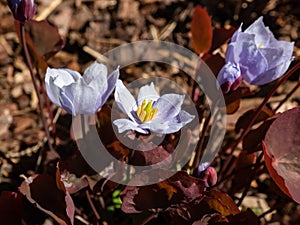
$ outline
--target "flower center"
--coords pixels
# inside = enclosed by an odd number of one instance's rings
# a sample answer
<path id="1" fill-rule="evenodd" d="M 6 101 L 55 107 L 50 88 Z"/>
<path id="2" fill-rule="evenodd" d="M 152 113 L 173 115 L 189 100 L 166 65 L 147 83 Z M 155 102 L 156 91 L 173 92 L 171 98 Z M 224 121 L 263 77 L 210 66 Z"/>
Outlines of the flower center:
<path id="1" fill-rule="evenodd" d="M 264 47 L 262 43 L 261 42 L 258 46 L 258 48 L 263 48 Z"/>
<path id="2" fill-rule="evenodd" d="M 137 113 L 137 115 L 141 122 L 146 122 L 150 121 L 155 118 L 156 114 L 157 116 L 158 108 L 152 108 L 153 101 L 151 100 L 149 101 L 143 100 L 142 105 L 138 106 Z"/>

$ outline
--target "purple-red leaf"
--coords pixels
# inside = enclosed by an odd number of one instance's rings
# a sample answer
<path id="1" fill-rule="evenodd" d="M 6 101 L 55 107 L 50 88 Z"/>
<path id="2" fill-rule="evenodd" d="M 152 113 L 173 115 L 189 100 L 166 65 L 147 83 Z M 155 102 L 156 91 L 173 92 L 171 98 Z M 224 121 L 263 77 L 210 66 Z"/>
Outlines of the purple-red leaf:
<path id="1" fill-rule="evenodd" d="M 231 225 L 242 225 L 240 224 L 247 225 L 258 225 L 260 224 L 260 220 L 259 219 L 251 209 L 247 209 L 246 211 L 240 213 L 233 216 L 228 216 L 230 224 Z"/>
<path id="2" fill-rule="evenodd" d="M 58 32 L 58 30 L 55 26 L 51 25 L 46 21 L 39 21 L 29 20 L 25 25 L 26 32 L 25 37 L 29 52 L 35 66 L 39 68 L 45 72 L 47 67 L 47 64 L 45 60 L 49 59 L 49 58 L 62 49 L 64 45 L 64 41 Z M 20 23 L 16 20 L 15 25 L 20 41 L 21 40 L 20 33 Z M 42 35 L 46 33 L 48 35 Z"/>
<path id="3" fill-rule="evenodd" d="M 236 193 L 246 186 L 252 178 L 251 174 L 254 172 L 252 166 L 256 161 L 256 153 L 247 154 L 247 151 L 243 150 L 244 151 L 241 151 L 236 161 L 235 170 L 236 172 L 233 180 L 232 181 L 232 186 L 230 190 L 230 194 L 232 194 Z"/>
<path id="4" fill-rule="evenodd" d="M 299 133 L 300 123 L 300 107 L 296 107 L 281 114 L 272 124 L 268 130 L 264 142 L 263 141 L 264 154 L 266 165 L 272 178 L 285 194 L 289 196 L 298 203 L 300 203 L 300 172 L 299 174 L 300 168 L 299 160 L 300 154 L 300 137 Z"/>
<path id="5" fill-rule="evenodd" d="M 220 70 L 221 70 L 225 63 L 225 59 L 218 53 L 214 55 L 209 54 L 205 54 L 203 58 L 203 59 L 205 62 L 207 64 L 214 74 L 217 79 L 217 77 Z"/>
<path id="6" fill-rule="evenodd" d="M 126 213 L 137 213 L 145 211 L 152 211 L 171 210 L 174 208 L 182 206 L 187 204 L 195 199 L 200 198 L 202 195 L 205 185 L 203 180 L 189 176 L 186 172 L 182 171 L 178 171 L 175 175 L 168 179 L 159 183 L 151 185 L 138 187 L 128 186 L 122 191 L 121 195 L 122 201 L 122 205 L 121 209 Z"/>
<path id="7" fill-rule="evenodd" d="M 247 151 L 248 154 L 251 153 L 261 150 L 262 150 L 262 146 L 261 144 L 264 138 L 267 131 L 275 119 L 276 118 L 272 117 L 263 122 L 258 128 L 250 130 L 244 138 L 242 143 L 243 149 Z"/>
<path id="8" fill-rule="evenodd" d="M 230 197 L 225 193 L 216 190 L 213 190 L 206 192 L 203 201 L 204 201 L 209 205 L 210 209 L 212 209 L 219 213 L 223 216 L 234 215 L 239 213 L 240 211 L 236 205 Z"/>
<path id="9" fill-rule="evenodd" d="M 36 21 L 32 20 L 28 22 L 27 22 L 25 26 L 25 28 L 31 39 L 39 55 L 44 56 L 46 60 L 62 49 L 64 45 L 64 41 L 62 37 L 60 35 L 58 31 L 57 27 L 54 26 L 49 24 L 46 20 L 40 21 Z M 42 34 L 48 34 L 46 35 L 40 35 Z"/>
<path id="10" fill-rule="evenodd" d="M 232 92 L 230 92 L 224 96 L 226 105 L 226 112 L 227 114 L 231 114 L 235 113 L 238 109 L 240 105 L 240 99 L 244 96 L 250 95 L 251 93 L 250 88 L 248 87 L 240 86 L 239 88 Z"/>
<path id="11" fill-rule="evenodd" d="M 227 29 L 223 27 L 221 28 L 214 28 L 213 33 L 213 39 L 212 44 L 211 51 L 213 51 L 218 48 L 222 46 L 221 45 L 225 44 L 232 36 L 233 34 L 237 29 L 236 27 L 231 27 L 228 29 Z"/>
<path id="12" fill-rule="evenodd" d="M 66 190 L 63 183 L 59 177 L 55 177 L 45 174 L 40 175 L 34 175 L 28 178 L 23 182 L 19 188 L 20 192 L 33 204 L 42 211 L 49 215 L 61 225 L 73 225 L 75 207 L 70 195 Z"/>
<path id="13" fill-rule="evenodd" d="M 241 116 L 240 116 L 236 123 L 235 128 L 235 132 L 238 133 L 239 133 L 240 129 L 245 129 L 249 122 L 249 118 L 251 118 L 256 111 L 256 109 L 251 109 L 247 111 Z M 264 107 L 260 112 L 254 123 L 255 124 L 265 120 L 274 115 L 274 113 L 271 109 Z"/>
<path id="14" fill-rule="evenodd" d="M 198 6 L 196 6 L 194 10 L 193 16 L 192 18 L 191 25 L 192 41 L 191 39 L 192 46 L 196 53 L 200 55 L 200 54 L 208 52 L 210 50 L 212 43 L 212 32 L 211 19 L 207 12 L 205 8 Z"/>
<path id="15" fill-rule="evenodd" d="M 0 217 L 1 225 L 18 225 L 22 224 L 21 219 L 22 221 L 22 197 L 20 194 L 13 192 L 6 191 L 2 191 L 0 197 Z"/>

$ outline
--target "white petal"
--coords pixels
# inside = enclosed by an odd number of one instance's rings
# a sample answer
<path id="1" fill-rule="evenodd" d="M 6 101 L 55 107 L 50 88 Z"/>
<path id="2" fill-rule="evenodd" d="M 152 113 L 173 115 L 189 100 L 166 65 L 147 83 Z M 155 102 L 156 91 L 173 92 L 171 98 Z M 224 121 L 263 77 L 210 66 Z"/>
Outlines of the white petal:
<path id="1" fill-rule="evenodd" d="M 136 110 L 137 109 L 137 105 L 135 100 L 134 98 L 129 91 L 124 85 L 122 81 L 119 79 L 118 78 L 116 85 L 114 97 L 115 97 L 115 101 L 116 101 L 119 107 L 124 113 L 128 115 L 131 120 L 134 121 L 134 117 L 132 116 L 131 112 Z"/>
<path id="2" fill-rule="evenodd" d="M 170 120 L 177 115 L 178 115 L 181 109 L 181 106 L 185 97 L 184 95 L 174 94 L 166 94 L 162 96 L 154 103 L 153 108 L 157 107 L 158 108 L 158 112 L 156 116 L 153 121 L 157 121 L 161 123 L 165 123 L 165 122 Z"/>
<path id="3" fill-rule="evenodd" d="M 152 100 L 153 102 L 157 100 L 159 97 L 159 95 L 156 90 L 153 83 L 152 81 L 150 85 L 144 85 L 144 86 L 140 88 L 138 96 L 138 105 L 141 105 L 144 99 L 145 100 Z"/>
<path id="4" fill-rule="evenodd" d="M 128 119 L 118 119 L 113 121 L 113 124 L 117 126 L 119 134 L 120 133 L 122 133 L 127 130 L 134 130 L 141 133 L 146 134 L 149 132 L 141 128 L 139 128 L 137 123 L 132 121 Z"/>
<path id="5" fill-rule="evenodd" d="M 102 94 L 102 98 L 101 102 L 102 100 L 101 106 L 106 102 L 109 96 L 112 92 L 114 89 L 116 85 L 116 82 L 119 77 L 119 67 L 111 73 L 107 79 L 107 90 Z"/>

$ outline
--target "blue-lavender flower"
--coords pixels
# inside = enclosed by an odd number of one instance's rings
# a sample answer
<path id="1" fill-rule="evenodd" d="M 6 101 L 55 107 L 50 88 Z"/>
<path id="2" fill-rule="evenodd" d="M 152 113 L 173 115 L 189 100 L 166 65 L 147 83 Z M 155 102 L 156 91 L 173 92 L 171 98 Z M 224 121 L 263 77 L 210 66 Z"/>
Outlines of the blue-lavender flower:
<path id="1" fill-rule="evenodd" d="M 113 123 L 117 126 L 119 134 L 127 130 L 134 130 L 140 133 L 147 134 L 151 132 L 165 134 L 173 133 L 178 131 L 189 122 L 193 120 L 195 116 L 181 109 L 185 96 L 177 94 L 165 94 L 161 96 L 156 92 L 153 82 L 149 85 L 145 85 L 140 88 L 137 100 L 136 100 L 125 86 L 121 80 L 117 80 L 115 94 L 114 94 L 116 103 L 123 113 L 124 113 L 129 117 L 114 120 Z"/>
<path id="2" fill-rule="evenodd" d="M 243 32 L 242 29 L 242 24 L 240 27 L 233 35 L 230 43 L 227 48 L 225 61 L 226 63 L 219 73 L 217 79 L 224 93 L 226 93 L 230 90 L 236 89 L 239 85 L 233 83 L 241 76 L 248 84 L 261 85 L 268 83 L 282 76 L 288 68 L 292 60 L 294 42 L 280 41 L 276 40 L 273 34 L 268 27 L 265 26 L 263 22 L 263 17 L 260 17 Z"/>
<path id="3" fill-rule="evenodd" d="M 23 23 L 33 18 L 35 12 L 35 8 L 34 1 L 32 0 L 7 0 L 8 5 L 12 12 L 15 19 Z"/>
<path id="4" fill-rule="evenodd" d="M 80 114 L 95 114 L 101 106 L 105 103 L 115 87 L 116 81 L 119 76 L 119 67 L 115 70 L 107 77 L 107 70 L 106 66 L 97 62 L 95 62 L 87 68 L 82 76 L 76 71 L 68 69 L 57 69 L 47 68 L 45 78 L 47 95 L 54 104 L 66 110 L 66 111 L 74 116 Z"/>

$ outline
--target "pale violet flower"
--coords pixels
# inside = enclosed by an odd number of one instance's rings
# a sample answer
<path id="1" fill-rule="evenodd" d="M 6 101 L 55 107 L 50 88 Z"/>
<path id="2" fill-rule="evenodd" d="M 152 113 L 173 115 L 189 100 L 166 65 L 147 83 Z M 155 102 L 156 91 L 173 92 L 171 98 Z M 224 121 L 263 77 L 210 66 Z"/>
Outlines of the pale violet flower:
<path id="1" fill-rule="evenodd" d="M 115 100 L 118 106 L 129 118 L 123 118 L 114 120 L 113 123 L 117 126 L 119 134 L 127 130 L 134 130 L 140 133 L 147 134 L 151 131 L 157 133 L 166 134 L 173 133 L 179 130 L 188 123 L 193 120 L 195 116 L 191 115 L 187 112 L 181 109 L 185 96 L 177 94 L 165 94 L 160 97 L 156 90 L 153 83 L 141 87 L 136 101 L 127 88 L 126 88 L 121 80 L 117 80 L 115 94 Z"/>
<path id="2" fill-rule="evenodd" d="M 66 110 L 66 111 L 74 116 L 80 114 L 95 114 L 101 106 L 105 103 L 115 87 L 116 81 L 119 76 L 119 67 L 108 76 L 107 75 L 108 72 L 106 66 L 97 62 L 95 62 L 87 68 L 82 76 L 78 72 L 68 69 L 57 69 L 47 68 L 45 78 L 47 95 L 54 104 Z"/>
<path id="3" fill-rule="evenodd" d="M 241 26 L 233 35 L 230 43 L 227 48 L 225 61 L 226 63 L 219 73 L 217 79 L 224 93 L 236 89 L 239 84 L 235 83 L 241 77 L 250 84 L 261 85 L 268 83 L 282 76 L 286 71 L 291 63 L 294 44 L 293 42 L 281 41 L 276 40 L 269 28 L 264 25 L 263 21 L 263 17 L 260 17 L 243 32 Z"/>

